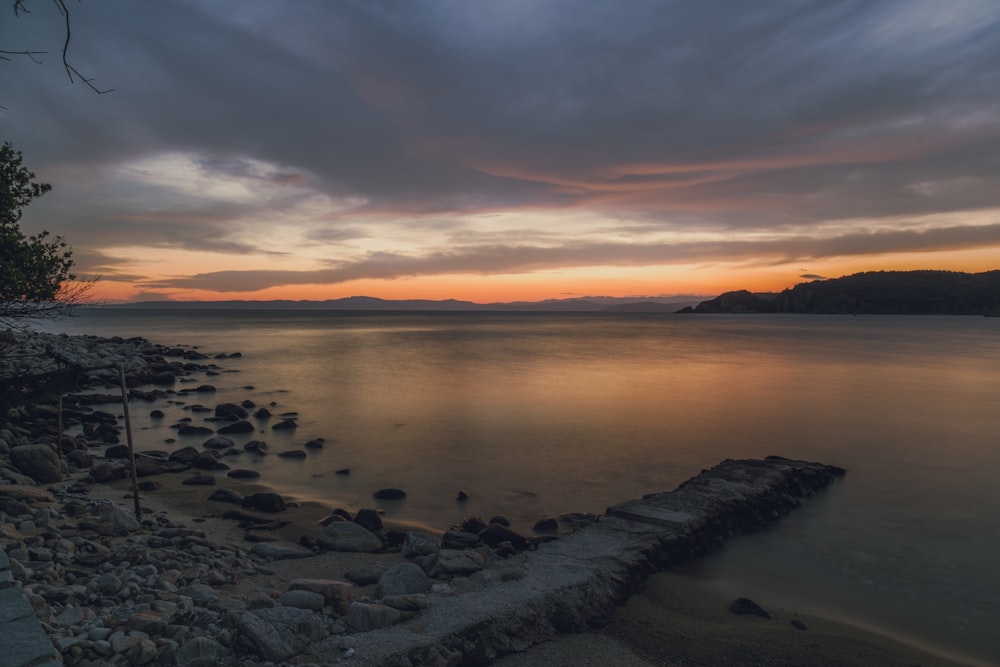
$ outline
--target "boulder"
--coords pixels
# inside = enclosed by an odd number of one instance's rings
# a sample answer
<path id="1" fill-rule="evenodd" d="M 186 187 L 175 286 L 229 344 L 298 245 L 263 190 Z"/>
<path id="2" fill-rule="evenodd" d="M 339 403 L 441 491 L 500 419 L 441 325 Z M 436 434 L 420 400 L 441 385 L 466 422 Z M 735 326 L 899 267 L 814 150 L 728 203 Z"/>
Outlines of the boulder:
<path id="1" fill-rule="evenodd" d="M 528 543 L 526 538 L 513 530 L 502 525 L 494 523 L 479 533 L 480 540 L 489 546 L 494 548 L 503 542 L 509 542 L 517 551 L 522 551 L 528 549 Z"/>
<path id="2" fill-rule="evenodd" d="M 247 443 L 243 446 L 244 451 L 260 454 L 265 454 L 268 448 L 266 443 L 258 440 L 254 440 Z"/>
<path id="3" fill-rule="evenodd" d="M 272 560 L 282 560 L 312 557 L 316 555 L 314 552 L 307 548 L 293 542 L 281 540 L 256 543 L 250 550 L 252 554 Z"/>
<path id="4" fill-rule="evenodd" d="M 379 596 L 400 595 L 419 593 L 424 593 L 430 590 L 430 581 L 422 569 L 414 563 L 405 562 L 388 568 L 379 581 Z"/>
<path id="5" fill-rule="evenodd" d="M 400 489 L 394 488 L 384 488 L 386 489 L 381 489 L 373 493 L 373 497 L 376 499 L 385 500 L 396 500 L 405 499 L 406 495 L 406 492 Z"/>
<path id="6" fill-rule="evenodd" d="M 235 446 L 234 441 L 226 437 L 220 436 L 215 436 L 205 441 L 202 445 L 203 449 L 220 450 L 224 450 Z M 220 429 L 219 433 L 224 432 Z"/>
<path id="7" fill-rule="evenodd" d="M 357 602 L 352 602 L 349 608 L 347 621 L 350 626 L 359 631 L 365 632 L 393 625 L 400 622 L 407 617 L 404 612 L 386 605 Z"/>
<path id="8" fill-rule="evenodd" d="M 90 475 L 93 480 L 98 483 L 105 483 L 125 478 L 128 473 L 125 464 L 106 461 L 93 466 L 90 471 Z"/>
<path id="9" fill-rule="evenodd" d="M 193 465 L 201 453 L 199 450 L 191 446 L 186 446 L 171 453 L 167 458 L 171 461 L 188 465 Z"/>
<path id="10" fill-rule="evenodd" d="M 278 604 L 287 607 L 317 611 L 321 610 L 325 604 L 324 597 L 320 594 L 305 590 L 289 590 L 279 597 Z"/>
<path id="11" fill-rule="evenodd" d="M 351 522 L 335 522 L 326 526 L 317 538 L 317 542 L 320 547 L 329 550 L 345 552 L 359 552 L 372 553 L 380 551 L 382 547 L 382 542 L 376 535 L 359 524 Z"/>
<path id="12" fill-rule="evenodd" d="M 103 456 L 108 459 L 129 459 L 129 450 L 127 445 L 114 445 L 106 449 Z"/>
<path id="13" fill-rule="evenodd" d="M 441 549 L 437 555 L 437 559 L 431 571 L 432 577 L 441 574 L 450 575 L 467 576 L 484 568 L 486 564 L 486 560 L 482 553 L 474 550 Z"/>
<path id="14" fill-rule="evenodd" d="M 733 601 L 728 608 L 731 613 L 738 615 L 751 615 L 767 619 L 771 618 L 770 614 L 754 601 L 744 597 L 740 597 Z"/>
<path id="15" fill-rule="evenodd" d="M 291 581 L 289 591 L 299 590 L 311 592 L 322 596 L 325 604 L 332 607 L 338 615 L 346 615 L 351 600 L 353 587 L 351 583 L 343 581 L 326 579 L 299 579 Z"/>
<path id="16" fill-rule="evenodd" d="M 15 447 L 10 450 L 11 461 L 21 472 L 40 484 L 45 484 L 63 481 L 63 476 L 59 455 L 52 447 L 42 444 L 30 444 Z"/>
<path id="17" fill-rule="evenodd" d="M 251 433 L 255 431 L 255 427 L 247 421 L 241 420 L 218 429 L 218 433 L 223 434 L 240 434 Z"/>
<path id="18" fill-rule="evenodd" d="M 235 417 L 239 419 L 245 419 L 248 415 L 247 409 L 239 405 L 230 403 L 217 404 L 214 410 L 215 417 Z"/>
<path id="19" fill-rule="evenodd" d="M 254 470 L 244 469 L 235 469 L 227 472 L 227 477 L 238 479 L 256 479 L 260 477 L 260 473 Z"/>
<path id="20" fill-rule="evenodd" d="M 291 418 L 287 418 L 272 426 L 272 430 L 287 430 L 296 429 L 298 426 L 297 422 Z"/>
<path id="21" fill-rule="evenodd" d="M 367 586 L 378 582 L 387 569 L 385 565 L 373 564 L 371 565 L 365 565 L 351 570 L 345 573 L 344 577 L 348 580 L 359 586 Z"/>
<path id="22" fill-rule="evenodd" d="M 220 488 L 215 491 L 209 496 L 208 500 L 238 504 L 242 505 L 244 499 L 243 495 L 235 491 L 228 489 Z"/>
<path id="23" fill-rule="evenodd" d="M 183 480 L 182 484 L 187 485 L 214 485 L 216 481 L 215 477 L 205 474 L 198 474 Z"/>
<path id="24" fill-rule="evenodd" d="M 364 508 L 359 510 L 355 515 L 353 521 L 370 531 L 377 531 L 382 529 L 382 523 L 381 518 L 376 510 Z"/>
<path id="25" fill-rule="evenodd" d="M 312 643 L 322 640 L 326 634 L 321 616 L 311 611 L 292 607 L 275 607 L 243 613 L 237 621 L 238 645 L 241 649 L 254 653 L 263 660 L 279 662 L 286 661 L 302 651 Z"/>
<path id="26" fill-rule="evenodd" d="M 242 503 L 242 507 L 249 507 L 258 511 L 274 513 L 281 512 L 285 510 L 287 506 L 284 500 L 279 494 L 268 492 L 254 494 L 245 497 Z"/>
<path id="27" fill-rule="evenodd" d="M 404 557 L 411 558 L 432 554 L 438 552 L 441 548 L 441 540 L 434 535 L 428 533 L 417 531 L 411 531 L 406 533 L 403 541 L 401 550 Z"/>

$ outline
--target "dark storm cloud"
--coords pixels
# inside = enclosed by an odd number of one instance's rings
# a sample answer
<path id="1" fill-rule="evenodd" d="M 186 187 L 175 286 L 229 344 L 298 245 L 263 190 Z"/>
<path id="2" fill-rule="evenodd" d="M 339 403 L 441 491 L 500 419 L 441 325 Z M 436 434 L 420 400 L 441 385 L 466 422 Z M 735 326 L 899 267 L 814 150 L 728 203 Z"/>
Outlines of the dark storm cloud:
<path id="1" fill-rule="evenodd" d="M 916 0 L 791 0 L 767 3 L 564 0 L 487 3 L 446 0 L 399 2 L 256 2 L 238 7 L 222 2 L 141 3 L 106 0 L 72 4 L 74 30 L 71 54 L 78 68 L 115 92 L 100 96 L 66 81 L 53 55 L 40 67 L 27 62 L 0 63 L 11 83 L 2 94 L 4 132 L 41 172 L 75 166 L 99 171 L 153 155 L 178 151 L 198 154 L 204 177 L 253 178 L 247 159 L 277 165 L 267 184 L 305 187 L 332 200 L 355 199 L 358 212 L 440 220 L 463 213 L 576 207 L 605 213 L 622 230 L 781 228 L 838 219 L 972 211 L 1000 206 L 1000 5 L 989 0 L 947 3 Z M 142 205 L 118 202 L 111 185 L 88 204 L 113 213 L 93 219 L 85 206 L 61 219 L 104 238 L 113 231 L 151 245 L 164 242 L 164 229 Z M 2 43 L 58 49 L 59 32 L 44 1 L 30 17 L 2 23 Z M 573 244 L 573 228 L 559 228 L 568 240 L 563 248 L 538 250 L 537 261 L 500 261 L 498 267 L 557 265 L 601 261 L 600 244 Z M 181 224 L 171 234 L 180 248 L 211 242 L 219 252 L 242 253 L 255 249 L 232 228 L 208 222 L 208 238 Z M 330 213 L 327 231 L 313 225 L 302 237 L 332 242 L 381 235 L 374 221 L 362 225 Z M 836 253 L 870 252 L 872 238 L 843 237 Z M 905 233 L 884 236 L 884 252 L 908 248 Z M 803 251 L 794 235 L 780 254 L 799 257 Z M 395 276 L 398 258 L 371 262 Z M 449 252 L 418 263 L 423 271 L 441 263 Z M 504 247 L 534 256 L 511 239 Z M 664 249 L 650 245 L 650 259 Z"/>

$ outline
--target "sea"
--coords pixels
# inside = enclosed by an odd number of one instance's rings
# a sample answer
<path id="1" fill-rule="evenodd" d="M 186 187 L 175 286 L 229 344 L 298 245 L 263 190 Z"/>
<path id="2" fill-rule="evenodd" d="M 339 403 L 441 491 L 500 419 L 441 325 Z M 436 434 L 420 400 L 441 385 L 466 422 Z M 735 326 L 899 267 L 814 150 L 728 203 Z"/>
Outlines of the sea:
<path id="1" fill-rule="evenodd" d="M 762 533 L 730 540 L 722 550 L 683 570 L 711 586 L 790 613 L 809 613 L 859 625 L 974 665 L 1000 663 L 1000 318 L 941 316 L 715 315 L 616 313 L 387 312 L 103 308 L 78 309 L 77 316 L 43 325 L 49 331 L 144 338 L 167 345 L 192 345 L 208 355 L 242 353 L 217 362 L 221 374 L 208 378 L 218 392 L 155 405 L 133 404 L 130 415 L 138 449 L 167 450 L 202 440 L 179 437 L 170 427 L 183 417 L 202 420 L 189 406 L 249 400 L 276 413 L 297 412 L 298 428 L 291 432 L 263 430 L 233 440 L 263 439 L 273 453 L 324 437 L 324 447 L 300 461 L 245 455 L 235 465 L 259 469 L 263 482 L 289 498 L 351 509 L 379 507 L 389 519 L 444 529 L 468 515 L 503 516 L 528 534 L 537 519 L 569 512 L 601 513 L 611 504 L 669 489 L 725 459 L 776 455 L 835 464 L 848 470 L 844 478 Z M 406 491 L 405 501 L 375 501 L 372 492 L 389 486 Z M 165 420 L 148 416 L 152 406 L 167 411 Z"/>

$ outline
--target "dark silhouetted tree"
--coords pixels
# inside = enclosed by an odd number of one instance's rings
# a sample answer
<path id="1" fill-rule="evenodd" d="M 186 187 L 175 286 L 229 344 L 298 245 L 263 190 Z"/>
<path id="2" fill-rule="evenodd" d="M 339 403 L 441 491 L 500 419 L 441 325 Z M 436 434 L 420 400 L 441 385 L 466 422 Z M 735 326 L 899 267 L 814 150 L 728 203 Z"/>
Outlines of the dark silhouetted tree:
<path id="1" fill-rule="evenodd" d="M 35 199 L 52 189 L 48 184 L 35 182 L 35 174 L 22 166 L 22 155 L 7 142 L 0 149 L 0 322 L 10 325 L 26 319 L 54 317 L 68 313 L 71 308 L 81 302 L 86 292 L 93 284 L 93 280 L 74 282 L 77 278 L 71 272 L 73 265 L 72 252 L 61 236 L 54 236 L 46 231 L 28 237 L 20 229 L 22 209 Z"/>

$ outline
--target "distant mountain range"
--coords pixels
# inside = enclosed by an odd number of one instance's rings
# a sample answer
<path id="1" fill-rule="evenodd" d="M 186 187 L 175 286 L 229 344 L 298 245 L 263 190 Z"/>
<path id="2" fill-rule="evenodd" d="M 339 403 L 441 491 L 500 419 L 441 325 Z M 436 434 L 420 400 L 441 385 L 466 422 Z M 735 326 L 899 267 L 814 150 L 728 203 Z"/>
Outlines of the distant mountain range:
<path id="1" fill-rule="evenodd" d="M 260 301 L 240 300 L 188 302 L 160 301 L 148 301 L 111 305 L 106 307 L 165 309 L 213 309 L 244 310 L 254 309 L 287 310 L 401 311 L 488 311 L 535 312 L 675 312 L 682 308 L 695 306 L 707 297 L 690 295 L 678 295 L 666 297 L 623 298 L 619 297 L 589 297 L 547 300 L 535 302 L 515 302 L 482 304 L 466 301 L 452 300 L 388 300 L 365 296 L 355 296 L 331 300 L 280 300 Z"/>
<path id="2" fill-rule="evenodd" d="M 694 313 L 802 313 L 825 314 L 944 314 L 1000 316 L 1000 270 L 974 274 L 946 271 L 919 270 L 915 271 L 884 271 L 859 273 L 839 278 L 802 283 L 779 293 L 753 293 L 745 290 L 728 292 L 692 307 L 685 307 L 679 312 Z"/>

